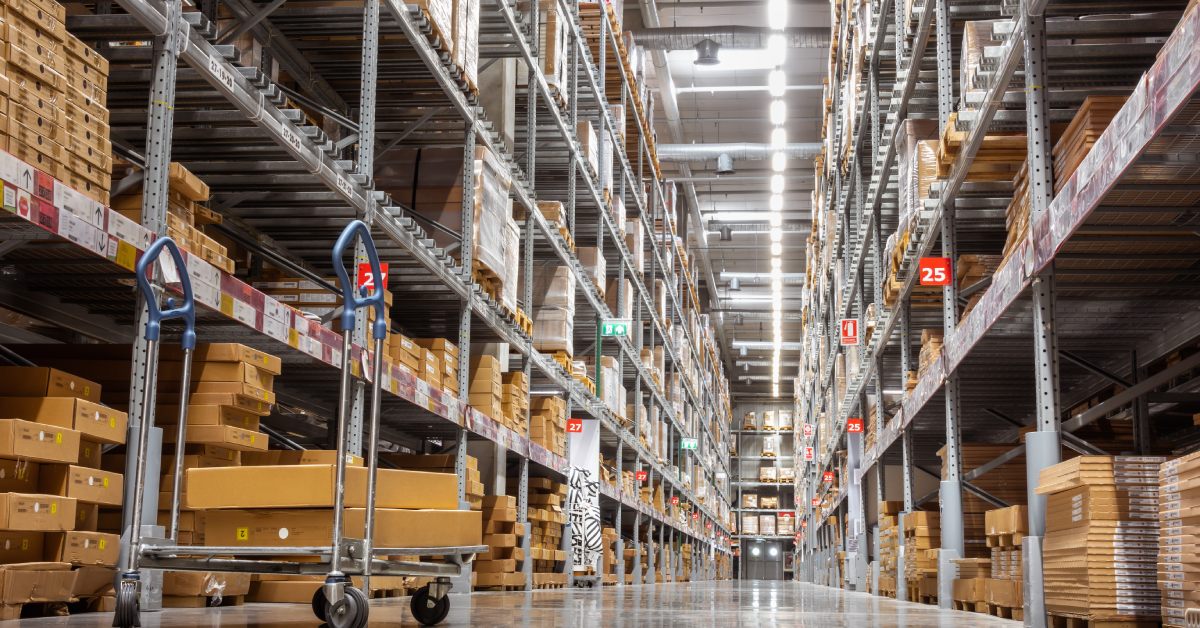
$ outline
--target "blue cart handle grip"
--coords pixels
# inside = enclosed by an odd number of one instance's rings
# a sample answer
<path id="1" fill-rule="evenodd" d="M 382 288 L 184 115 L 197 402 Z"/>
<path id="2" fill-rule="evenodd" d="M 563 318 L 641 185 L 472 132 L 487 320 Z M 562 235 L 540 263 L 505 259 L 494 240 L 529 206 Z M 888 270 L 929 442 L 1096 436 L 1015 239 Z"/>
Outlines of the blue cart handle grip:
<path id="1" fill-rule="evenodd" d="M 155 241 L 143 254 L 136 265 L 136 281 L 148 308 L 148 320 L 144 336 L 146 340 L 157 341 L 160 336 L 162 321 L 177 318 L 183 319 L 185 326 L 180 345 L 185 349 L 193 349 L 196 344 L 195 321 L 195 311 L 193 293 L 185 261 L 176 243 L 170 238 L 164 236 Z M 168 250 L 178 272 L 183 294 L 181 306 L 175 307 L 173 297 L 167 300 L 167 310 L 161 310 L 157 297 L 150 282 L 150 270 L 157 261 L 164 248 Z"/>
<path id="2" fill-rule="evenodd" d="M 343 299 L 343 312 L 341 318 L 342 332 L 354 330 L 356 310 L 366 307 L 374 307 L 377 312 L 371 333 L 374 339 L 382 340 L 387 336 L 388 324 L 384 299 L 382 270 L 377 251 L 368 227 L 360 220 L 354 220 L 345 228 L 333 247 L 332 262 L 341 286 Z M 344 255 L 356 236 L 361 239 L 369 261 L 375 290 L 369 296 L 361 296 L 356 291 L 356 282 L 352 280 L 344 264 Z"/>

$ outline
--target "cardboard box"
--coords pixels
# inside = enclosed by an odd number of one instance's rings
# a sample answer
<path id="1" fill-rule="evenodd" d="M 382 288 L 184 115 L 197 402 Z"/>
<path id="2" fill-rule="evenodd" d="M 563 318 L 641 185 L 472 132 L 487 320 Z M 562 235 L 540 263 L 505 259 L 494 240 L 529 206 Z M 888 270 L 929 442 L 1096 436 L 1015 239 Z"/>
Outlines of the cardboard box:
<path id="1" fill-rule="evenodd" d="M 259 580 L 251 582 L 247 601 L 256 602 L 305 604 L 310 603 L 317 589 L 323 585 L 321 580 Z"/>
<path id="2" fill-rule="evenodd" d="M 40 471 L 39 492 L 50 495 L 58 495 L 73 498 L 82 503 L 92 503 L 120 507 L 123 500 L 123 475 L 118 473 L 73 465 L 46 464 Z"/>
<path id="3" fill-rule="evenodd" d="M 101 394 L 101 385 L 54 368 L 33 367 L 0 366 L 0 396 L 37 397 L 76 397 L 99 403 Z"/>
<path id="4" fill-rule="evenodd" d="M 127 427 L 127 417 L 126 413 L 103 406 L 97 403 L 78 398 L 64 397 L 2 397 L 0 401 L 0 412 L 6 417 L 15 418 L 73 429 L 92 440 L 106 443 L 121 444 L 125 442 Z"/>
<path id="5" fill-rule="evenodd" d="M 111 593 L 115 576 L 116 570 L 110 567 L 94 566 L 82 566 L 75 569 L 76 581 L 72 591 L 73 596 L 77 598 L 92 598 Z"/>
<path id="6" fill-rule="evenodd" d="M 101 468 L 102 462 L 102 444 L 89 440 L 85 438 L 81 438 L 80 442 L 78 462 L 80 466 L 96 469 Z"/>
<path id="7" fill-rule="evenodd" d="M 188 508 L 266 508 L 329 507 L 333 505 L 335 470 L 334 465 L 282 465 L 189 469 L 186 476 L 186 503 Z M 410 508 L 457 509 L 457 477 L 449 474 L 379 468 L 376 487 L 376 508 Z M 347 467 L 344 494 L 347 508 L 365 507 L 368 470 L 363 467 Z"/>
<path id="8" fill-rule="evenodd" d="M 38 493 L 38 482 L 40 466 L 27 460 L 4 459 L 0 458 L 0 492 Z"/>
<path id="9" fill-rule="evenodd" d="M 201 381 L 194 384 L 193 390 L 197 395 L 206 393 L 231 394 L 263 402 L 269 404 L 274 404 L 276 400 L 273 392 L 253 385 L 241 382 L 215 381 Z"/>
<path id="10" fill-rule="evenodd" d="M 206 528 L 206 542 L 211 545 L 284 547 L 295 546 L 317 546 L 331 543 L 333 511 L 329 509 L 261 509 L 257 510 L 215 510 L 209 513 Z M 376 509 L 376 547 L 423 547 L 480 545 L 482 539 L 482 520 L 480 511 Z M 348 507 L 345 511 L 344 523 L 347 536 L 360 539 L 364 532 L 365 509 Z"/>
<path id="11" fill-rule="evenodd" d="M 36 562 L 44 559 L 44 543 L 45 533 L 33 531 L 0 531 L 0 563 L 13 563 Z"/>
<path id="12" fill-rule="evenodd" d="M 76 575 L 68 563 L 47 563 L 33 562 L 27 563 L 11 564 L 0 566 L 0 604 L 11 605 L 38 602 L 58 602 L 67 601 L 72 598 Z"/>
<path id="13" fill-rule="evenodd" d="M 262 433 L 225 425 L 196 425 L 188 424 L 185 439 L 185 443 L 211 444 L 239 451 L 262 451 L 268 448 L 269 436 Z M 163 427 L 163 443 L 176 443 L 177 427 Z"/>
<path id="14" fill-rule="evenodd" d="M 78 461 L 80 448 L 80 433 L 74 430 L 16 419 L 0 419 L 0 456 L 40 462 L 74 463 Z"/>
<path id="15" fill-rule="evenodd" d="M 13 493 L 0 494 L 0 529 L 16 531 L 65 531 L 73 529 L 76 512 L 76 500 L 72 498 L 52 495 Z"/>
<path id="16" fill-rule="evenodd" d="M 201 405 L 189 404 L 187 421 L 189 426 L 194 425 L 225 425 L 251 431 L 259 431 L 260 416 L 238 408 L 218 405 Z M 156 409 L 155 416 L 155 423 L 161 426 L 178 425 L 178 406 L 161 406 Z"/>
<path id="17" fill-rule="evenodd" d="M 46 559 L 76 565 L 115 566 L 118 560 L 120 537 L 115 534 L 85 531 L 70 531 L 61 533 L 46 534 Z"/>
<path id="18" fill-rule="evenodd" d="M 242 382 L 266 390 L 272 390 L 275 376 L 265 370 L 244 362 L 206 362 L 195 363 L 192 376 L 192 382 Z"/>
<path id="19" fill-rule="evenodd" d="M 333 465 L 337 458 L 337 452 L 333 450 L 270 450 L 263 452 L 243 452 L 242 457 L 242 464 L 246 466 L 285 465 Z M 364 463 L 363 457 L 347 454 L 347 465 L 361 467 Z"/>
<path id="20" fill-rule="evenodd" d="M 219 595 L 226 596 L 246 595 L 249 591 L 251 582 L 251 574 L 247 573 L 215 572 L 207 571 L 163 571 L 163 596 L 181 596 L 202 597 Z"/>

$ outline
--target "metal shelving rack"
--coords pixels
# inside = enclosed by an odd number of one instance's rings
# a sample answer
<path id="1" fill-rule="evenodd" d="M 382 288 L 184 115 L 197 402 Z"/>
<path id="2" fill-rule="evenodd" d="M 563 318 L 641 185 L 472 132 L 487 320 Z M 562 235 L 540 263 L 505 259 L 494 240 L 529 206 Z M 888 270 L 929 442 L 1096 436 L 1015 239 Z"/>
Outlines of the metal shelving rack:
<path id="1" fill-rule="evenodd" d="M 903 498 L 905 513 L 941 497 L 940 602 L 949 608 L 952 559 L 963 552 L 962 491 L 987 495 L 970 483 L 982 474 L 1024 453 L 1028 467 L 1030 527 L 1026 545 L 1026 625 L 1044 626 L 1041 561 L 1045 500 L 1033 493 L 1038 470 L 1059 461 L 1060 446 L 1087 453 L 1102 452 L 1077 432 L 1103 418 L 1129 419 L 1138 453 L 1151 448 L 1154 430 L 1178 452 L 1196 448 L 1196 429 L 1150 420 L 1170 406 L 1148 402 L 1192 389 L 1198 356 L 1178 349 L 1196 345 L 1197 309 L 1194 237 L 1175 227 L 1196 220 L 1195 165 L 1171 155 L 1196 139 L 1199 82 L 1196 7 L 1181 17 L 1181 5 L 1132 5 L 1123 1 L 1083 5 L 1047 0 L 994 3 L 953 0 L 877 1 L 867 3 L 873 18 L 866 26 L 862 81 L 851 76 L 848 55 L 837 55 L 827 94 L 834 112 L 853 106 L 854 131 L 830 128 L 832 168 L 817 173 L 825 203 L 813 210 L 838 224 L 807 270 L 804 353 L 796 387 L 797 430 L 826 416 L 827 432 L 802 441 L 817 453 L 797 474 L 797 499 L 805 507 L 801 578 L 865 591 L 869 548 L 864 491 L 869 480 L 878 500 Z M 884 242 L 897 226 L 898 142 L 905 119 L 935 120 L 945 129 L 958 102 L 958 37 L 966 20 L 996 20 L 1005 43 L 985 50 L 986 90 L 972 112 L 960 111 L 956 125 L 966 137 L 947 175 L 937 180 L 910 232 L 910 242 L 894 279 L 902 286 L 892 308 L 883 303 Z M 979 236 L 980 225 L 1003 233 L 1003 211 L 1013 193 L 1010 185 L 967 181 L 968 172 L 989 132 L 1013 128 L 1026 130 L 1030 196 L 1029 230 L 988 281 L 960 290 L 952 283 L 942 289 L 942 305 L 925 310 L 911 304 L 919 258 L 933 254 L 956 259 L 960 253 L 1000 253 L 999 246 Z M 1089 90 L 1132 93 L 1121 110 L 1068 181 L 1053 181 L 1051 124 L 1069 121 Z M 944 346 L 891 416 L 880 411 L 874 445 L 866 447 L 862 433 L 847 433 L 848 419 L 866 415 L 869 396 L 883 400 L 885 389 L 902 389 L 916 362 L 913 334 L 922 328 L 944 328 Z M 1077 38 L 1074 47 L 1102 37 L 1144 37 L 1158 53 L 1123 61 L 1144 77 L 1105 76 L 1107 59 L 1081 70 L 1052 39 Z M 870 337 L 861 336 L 858 372 L 848 373 L 841 397 L 834 378 L 840 319 L 858 318 L 864 329 L 868 303 L 878 310 Z M 964 474 L 959 457 L 962 441 L 1015 442 L 1025 429 L 1033 430 L 1007 454 Z M 922 497 L 913 493 L 913 469 L 942 462 L 932 455 L 944 442 L 947 466 L 938 491 Z M 1115 381 L 1125 390 L 1083 411 L 1062 413 Z M 848 14 L 833 34 L 839 50 L 852 50 Z M 887 486 L 883 466 L 902 466 L 902 486 Z M 835 496 L 820 484 L 823 472 L 833 470 L 841 483 Z M 858 103 L 842 102 L 845 81 L 857 81 Z M 1069 20 L 1081 16 L 1119 13 L 1129 20 Z M 966 293 L 983 295 L 966 315 L 961 314 Z M 846 551 L 845 574 L 837 569 L 839 551 Z"/>
<path id="2" fill-rule="evenodd" d="M 789 429 L 736 429 L 732 430 L 734 448 L 730 457 L 730 464 L 733 471 L 733 509 L 737 531 L 733 538 L 738 541 L 744 561 L 746 547 L 744 542 L 765 541 L 781 541 L 781 556 L 796 553 L 795 538 L 793 534 L 763 534 L 761 528 L 755 534 L 745 533 L 743 525 L 743 515 L 775 515 L 778 530 L 778 516 L 783 513 L 789 513 L 794 516 L 800 512 L 795 502 L 795 483 L 782 481 L 768 482 L 760 481 L 760 467 L 768 464 L 776 469 L 777 476 L 781 467 L 796 468 L 793 432 Z M 744 428 L 744 415 L 754 411 L 758 425 L 762 425 L 764 411 L 793 413 L 793 408 L 789 403 L 740 403 L 735 406 L 735 421 Z M 744 507 L 744 495 L 747 491 L 758 494 L 760 501 L 764 496 L 778 498 L 778 508 Z M 764 456 L 764 439 L 775 436 L 778 440 L 777 456 Z"/>
<path id="3" fill-rule="evenodd" d="M 572 414 L 600 421 L 603 447 L 621 468 L 643 470 L 693 513 L 691 517 L 669 516 L 602 482 L 602 508 L 634 548 L 653 538 L 662 552 L 645 566 L 646 581 L 679 573 L 681 543 L 691 543 L 693 579 L 715 577 L 714 554 L 729 551 L 728 465 L 728 393 L 718 358 L 693 335 L 690 322 L 700 312 L 694 284 L 676 247 L 658 245 L 675 233 L 653 156 L 653 141 L 642 134 L 639 154 L 629 155 L 605 99 L 606 51 L 617 51 L 617 36 L 607 15 L 601 21 L 600 59 L 594 63 L 574 3 L 556 3 L 569 26 L 568 108 L 560 108 L 537 62 L 538 14 L 504 0 L 481 1 L 480 66 L 511 57 L 525 62 L 529 87 L 518 86 L 517 145 L 509 150 L 418 8 L 392 0 L 352 8 L 314 2 L 274 3 L 267 10 L 243 0 L 226 0 L 219 5 L 267 46 L 263 66 L 272 60 L 297 81 L 299 92 L 277 84 L 263 68 L 244 65 L 235 47 L 220 42 L 217 2 L 200 2 L 199 11 L 183 12 L 179 1 L 125 0 L 84 6 L 67 20 L 70 31 L 99 47 L 112 63 L 109 91 L 113 142 L 141 170 L 116 186 L 143 184 L 142 231 L 130 237 L 76 219 L 67 209 L 42 204 L 42 217 L 10 217 L 3 222 L 5 260 L 27 276 L 26 287 L 7 287 L 6 302 L 92 339 L 128 343 L 136 316 L 127 273 L 146 233 L 165 231 L 166 164 L 179 160 L 214 188 L 214 208 L 227 217 L 227 231 L 261 258 L 312 281 L 325 282 L 328 244 L 348 219 L 361 218 L 372 228 L 395 295 L 394 320 L 410 336 L 448 336 L 460 347 L 458 394 L 434 389 L 399 368 L 385 378 L 384 437 L 390 447 L 457 451 L 460 501 L 464 501 L 467 440 L 490 440 L 518 479 L 519 519 L 527 521 L 529 474 L 565 478 L 569 462 L 466 405 L 471 342 L 505 342 L 535 391 L 556 390 L 567 397 Z M 386 151 L 399 144 L 463 146 L 463 242 L 472 241 L 474 147 L 485 144 L 500 157 L 512 178 L 511 200 L 526 216 L 521 226 L 522 306 L 531 311 L 533 263 L 547 259 L 571 268 L 577 288 L 576 347 L 598 338 L 600 320 L 614 317 L 565 237 L 539 211 L 536 200 L 562 200 L 572 241 L 594 243 L 618 277 L 619 305 L 633 299 L 634 337 L 594 343 L 582 353 L 616 356 L 633 404 L 650 403 L 669 424 L 669 459 L 660 460 L 642 443 L 638 420 L 629 429 L 595 394 L 540 351 L 510 313 L 472 279 L 470 246 L 453 259 L 403 204 L 375 187 L 375 175 Z M 202 339 L 243 342 L 283 356 L 287 371 L 278 389 L 281 403 L 306 410 L 289 417 L 288 430 L 320 440 L 337 398 L 330 375 L 341 356 L 336 333 L 191 255 L 187 272 L 214 287 L 200 297 Z M 637 271 L 595 175 L 587 170 L 574 123 L 585 118 L 614 143 L 614 191 L 648 235 L 646 275 Z M 678 410 L 641 362 L 641 347 L 665 347 L 666 374 L 679 373 L 684 401 Z M 700 497 L 689 482 L 698 466 L 712 491 Z M 622 76 L 622 100 L 631 117 L 636 89 Z M 353 408 L 352 443 L 362 439 L 362 403 Z M 655 312 L 657 278 L 666 291 L 667 317 Z M 145 346 L 135 344 L 134 374 L 145 370 Z M 339 128 L 321 128 L 304 110 L 321 112 Z M 3 155 L 4 173 L 19 181 L 20 164 Z M 700 367 L 697 382 L 682 376 L 685 359 Z M 134 377 L 130 397 L 135 405 L 146 382 Z M 672 344 L 668 327 L 683 328 L 683 347 Z M 683 437 L 699 439 L 695 453 L 680 450 Z M 146 46 L 109 45 L 134 40 L 153 42 Z M 617 547 L 618 573 L 623 573 L 623 547 Z"/>

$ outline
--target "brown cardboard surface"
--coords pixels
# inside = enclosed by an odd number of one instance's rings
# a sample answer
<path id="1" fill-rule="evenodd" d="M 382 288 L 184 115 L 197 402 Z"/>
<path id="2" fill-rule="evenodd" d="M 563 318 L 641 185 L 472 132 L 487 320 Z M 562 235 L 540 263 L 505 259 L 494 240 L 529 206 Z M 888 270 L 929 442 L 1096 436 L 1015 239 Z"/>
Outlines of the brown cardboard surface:
<path id="1" fill-rule="evenodd" d="M 75 569 L 76 579 L 72 592 L 73 596 L 78 598 L 95 597 L 112 593 L 112 588 L 116 571 L 114 568 L 99 566 L 83 566 Z"/>
<path id="2" fill-rule="evenodd" d="M 219 594 L 223 596 L 245 595 L 249 591 L 251 578 L 251 574 L 247 573 L 215 572 L 205 571 L 163 571 L 163 596 L 211 596 Z"/>
<path id="3" fill-rule="evenodd" d="M 115 534 L 85 531 L 67 531 L 69 532 L 47 534 L 45 545 L 46 559 L 76 565 L 85 565 L 113 567 L 117 563 L 121 538 Z"/>
<path id="4" fill-rule="evenodd" d="M 80 434 L 75 430 L 31 422 L 18 419 L 0 419 L 0 456 L 39 462 L 75 463 L 79 457 Z"/>
<path id="5" fill-rule="evenodd" d="M 188 409 L 188 415 L 187 420 L 189 425 L 225 425 L 253 431 L 259 431 L 260 415 L 233 407 L 218 405 L 201 405 L 189 404 Z M 161 406 L 156 409 L 155 418 L 156 424 L 164 426 L 178 425 L 178 406 Z"/>
<path id="6" fill-rule="evenodd" d="M 93 503 L 111 506 L 122 506 L 124 484 L 122 474 L 73 465 L 45 464 L 40 471 L 39 492 L 50 495 L 57 495 L 74 498 L 82 503 Z"/>
<path id="7" fill-rule="evenodd" d="M 196 425 L 188 424 L 185 442 L 192 444 L 210 444 L 240 451 L 262 451 L 267 449 L 269 444 L 269 436 L 259 432 L 226 425 Z M 177 427 L 163 427 L 163 443 L 176 443 Z"/>
<path id="8" fill-rule="evenodd" d="M 329 544 L 332 537 L 332 509 L 260 509 L 256 510 L 214 510 L 209 513 L 206 528 L 206 543 L 214 545 L 286 547 Z M 481 541 L 482 520 L 479 511 L 376 509 L 375 547 L 422 547 L 479 545 Z M 360 538 L 364 531 L 365 509 L 348 507 L 345 511 L 344 524 L 349 537 Z"/>
<path id="9" fill-rule="evenodd" d="M 44 602 L 67 601 L 71 599 L 76 577 L 69 564 L 33 562 L 4 565 L 0 567 L 0 604 L 19 604 L 35 602 Z"/>
<path id="10" fill-rule="evenodd" d="M 0 397 L 0 413 L 6 418 L 14 418 L 76 430 L 83 436 L 95 441 L 117 444 L 124 444 L 127 427 L 127 414 L 84 399 L 65 397 Z"/>
<path id="11" fill-rule="evenodd" d="M 192 403 L 199 405 L 222 405 L 238 408 L 260 416 L 268 416 L 272 410 L 272 402 L 265 401 L 254 397 L 232 393 L 209 392 L 211 393 L 193 393 L 188 400 Z"/>
<path id="12" fill-rule="evenodd" d="M 101 395 L 101 386 L 94 382 L 57 369 L 41 367 L 0 366 L 0 396 L 39 397 L 76 397 L 99 403 Z"/>
<path id="13" fill-rule="evenodd" d="M 247 601 L 256 602 L 285 603 L 310 603 L 316 590 L 321 587 L 322 582 L 313 580 L 260 580 L 251 583 Z"/>
<path id="14" fill-rule="evenodd" d="M 188 470 L 185 478 L 187 508 L 270 508 L 329 507 L 333 505 L 335 470 L 334 465 L 282 465 L 196 469 Z M 377 476 L 376 508 L 415 508 L 452 509 L 457 507 L 457 477 L 449 474 L 391 469 L 380 469 Z M 348 467 L 346 471 L 345 502 L 348 508 L 365 507 L 368 472 L 365 467 Z"/>
<path id="15" fill-rule="evenodd" d="M 24 460 L 4 459 L 0 458 L 0 492 L 17 492 L 36 493 L 38 489 L 38 482 L 40 465 Z"/>
<path id="16" fill-rule="evenodd" d="M 45 533 L 33 531 L 0 531 L 0 563 L 13 563 L 34 562 L 43 560 Z"/>
<path id="17" fill-rule="evenodd" d="M 49 495 L 14 493 L 2 493 L 0 497 L 0 529 L 23 531 L 63 531 L 73 529 L 76 512 L 76 502 L 73 498 Z"/>
<path id="18" fill-rule="evenodd" d="M 249 384 L 238 382 L 212 381 L 202 381 L 194 384 L 193 389 L 196 394 L 231 394 L 256 400 L 269 404 L 274 404 L 276 400 L 274 392 Z"/>
<path id="19" fill-rule="evenodd" d="M 98 442 L 92 441 L 81 437 L 79 450 L 78 465 L 91 468 L 101 468 L 102 462 L 101 454 L 102 452 L 102 445 Z"/>
<path id="20" fill-rule="evenodd" d="M 270 450 L 263 452 L 245 452 L 242 457 L 242 464 L 246 466 L 281 465 L 333 465 L 337 458 L 335 450 Z M 364 462 L 362 457 L 347 453 L 347 466 L 363 466 Z"/>
<path id="21" fill-rule="evenodd" d="M 195 350 L 194 359 L 198 362 L 245 362 L 274 375 L 279 375 L 281 371 L 281 358 L 238 343 L 208 343 L 206 344 L 198 344 Z"/>
<path id="22" fill-rule="evenodd" d="M 76 508 L 74 530 L 93 531 L 98 530 L 99 520 L 99 512 L 100 506 L 97 504 L 77 504 Z M 115 531 L 119 524 L 111 530 L 106 531 Z"/>

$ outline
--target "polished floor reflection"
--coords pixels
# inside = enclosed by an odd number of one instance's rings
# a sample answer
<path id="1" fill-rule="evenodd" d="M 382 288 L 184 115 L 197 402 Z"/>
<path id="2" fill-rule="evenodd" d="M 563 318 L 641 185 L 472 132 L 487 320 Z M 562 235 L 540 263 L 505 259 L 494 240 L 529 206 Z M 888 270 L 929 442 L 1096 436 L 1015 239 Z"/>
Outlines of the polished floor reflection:
<path id="1" fill-rule="evenodd" d="M 896 628 L 939 628 L 1014 627 L 1020 623 L 973 613 L 943 610 L 931 606 L 901 602 L 814 585 L 773 581 L 686 583 L 589 590 L 555 590 L 526 593 L 482 593 L 453 596 L 452 611 L 443 626 L 561 626 L 648 627 L 773 626 L 830 628 L 837 626 Z M 144 627 L 251 627 L 294 628 L 318 626 L 307 605 L 249 604 L 239 607 L 212 609 L 182 609 L 143 614 Z M 405 598 L 372 601 L 371 627 L 415 626 Z M 24 627 L 59 626 L 108 628 L 112 615 L 96 613 L 68 617 L 0 622 L 0 628 L 19 625 Z"/>

